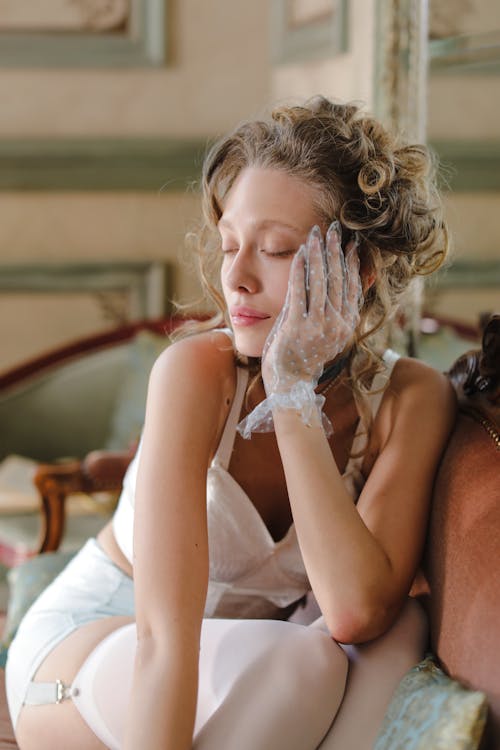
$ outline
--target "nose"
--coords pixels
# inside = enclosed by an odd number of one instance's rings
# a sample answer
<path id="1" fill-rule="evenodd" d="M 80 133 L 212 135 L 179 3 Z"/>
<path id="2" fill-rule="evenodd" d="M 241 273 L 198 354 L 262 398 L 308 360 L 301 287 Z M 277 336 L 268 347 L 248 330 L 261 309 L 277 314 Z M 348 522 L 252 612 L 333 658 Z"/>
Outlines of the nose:
<path id="1" fill-rule="evenodd" d="M 260 284 L 256 258 L 251 246 L 241 246 L 233 255 L 229 256 L 226 268 L 224 273 L 226 285 L 233 291 L 245 291 L 249 293 L 254 293 L 259 290 Z"/>

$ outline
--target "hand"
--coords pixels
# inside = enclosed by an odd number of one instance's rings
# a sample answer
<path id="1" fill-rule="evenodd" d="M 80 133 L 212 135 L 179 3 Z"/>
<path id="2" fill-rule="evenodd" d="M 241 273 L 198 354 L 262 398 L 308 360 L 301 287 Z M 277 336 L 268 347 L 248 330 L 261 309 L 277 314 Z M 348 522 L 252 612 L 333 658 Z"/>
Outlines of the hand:
<path id="1" fill-rule="evenodd" d="M 358 244 L 356 240 L 350 242 L 344 255 L 341 246 L 340 227 L 337 221 L 329 227 L 324 243 L 318 226 L 312 229 L 305 245 L 301 246 L 292 262 L 286 299 L 282 310 L 265 342 L 262 360 L 262 374 L 267 395 L 289 392 L 298 382 L 310 384 L 315 388 L 322 373 L 324 365 L 342 353 L 353 336 L 359 321 L 359 309 L 362 296 L 359 268 Z"/>
<path id="2" fill-rule="evenodd" d="M 305 245 L 301 247 L 293 259 L 285 303 L 264 344 L 262 360 L 262 374 L 267 397 L 237 427 L 245 439 L 251 437 L 251 432 L 269 432 L 274 428 L 273 409 L 293 410 L 299 413 L 304 423 L 310 426 L 319 414 L 327 436 L 333 432 L 330 421 L 321 411 L 325 398 L 314 391 L 326 363 L 340 355 L 353 336 L 359 321 L 359 313 L 362 297 L 357 240 L 350 242 L 344 255 L 341 246 L 340 227 L 337 221 L 329 227 L 324 244 L 318 226 L 312 229 Z"/>

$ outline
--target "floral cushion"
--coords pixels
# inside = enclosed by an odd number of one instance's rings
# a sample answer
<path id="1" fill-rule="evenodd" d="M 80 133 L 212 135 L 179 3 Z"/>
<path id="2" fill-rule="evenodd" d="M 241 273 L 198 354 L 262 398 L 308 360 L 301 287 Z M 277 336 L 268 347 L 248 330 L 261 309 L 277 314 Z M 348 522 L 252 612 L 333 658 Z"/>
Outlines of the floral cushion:
<path id="1" fill-rule="evenodd" d="M 7 574 L 7 578 L 9 586 L 9 594 L 7 614 L 0 650 L 0 667 L 5 663 L 7 649 L 15 634 L 22 618 L 32 604 L 39 595 L 63 569 L 74 555 L 74 552 L 57 552 L 40 554 L 11 569 Z"/>
<path id="2" fill-rule="evenodd" d="M 487 710 L 487 702 L 484 693 L 470 690 L 450 678 L 435 664 L 432 657 L 428 656 L 405 675 L 394 693 L 373 750 L 478 750 L 485 723 Z"/>

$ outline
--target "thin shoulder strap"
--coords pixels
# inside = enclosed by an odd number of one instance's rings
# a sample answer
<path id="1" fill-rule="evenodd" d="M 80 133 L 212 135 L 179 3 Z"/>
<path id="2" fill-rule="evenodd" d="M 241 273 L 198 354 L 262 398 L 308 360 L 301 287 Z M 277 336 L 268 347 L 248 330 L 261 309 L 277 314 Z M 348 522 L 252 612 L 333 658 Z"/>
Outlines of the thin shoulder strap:
<path id="1" fill-rule="evenodd" d="M 234 398 L 227 418 L 223 432 L 216 454 L 214 458 L 223 468 L 227 470 L 229 465 L 234 443 L 236 433 L 236 429 L 239 419 L 248 381 L 248 370 L 237 366 L 236 370 L 237 376 L 237 380 Z"/>

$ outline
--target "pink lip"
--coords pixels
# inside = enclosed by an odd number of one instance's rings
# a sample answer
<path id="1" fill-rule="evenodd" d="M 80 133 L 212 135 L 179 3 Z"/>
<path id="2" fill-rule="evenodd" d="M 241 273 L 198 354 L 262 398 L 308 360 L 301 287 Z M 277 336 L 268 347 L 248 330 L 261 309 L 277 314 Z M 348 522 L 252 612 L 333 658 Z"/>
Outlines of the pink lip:
<path id="1" fill-rule="evenodd" d="M 268 314 L 259 311 L 245 306 L 235 306 L 230 309 L 231 320 L 233 325 L 242 326 L 249 326 L 254 325 L 270 317 Z"/>

